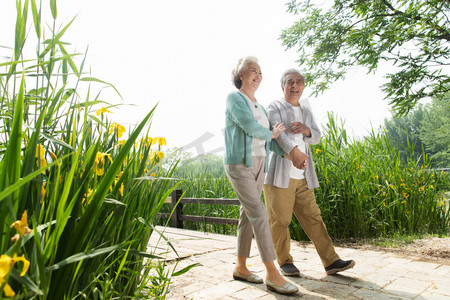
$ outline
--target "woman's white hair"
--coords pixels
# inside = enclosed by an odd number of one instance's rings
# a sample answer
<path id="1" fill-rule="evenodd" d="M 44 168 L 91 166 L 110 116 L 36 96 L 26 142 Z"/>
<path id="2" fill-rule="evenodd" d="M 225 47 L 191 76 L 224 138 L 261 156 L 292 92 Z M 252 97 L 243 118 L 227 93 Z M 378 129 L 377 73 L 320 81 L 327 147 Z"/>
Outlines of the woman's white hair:
<path id="1" fill-rule="evenodd" d="M 281 86 L 284 86 L 286 81 L 286 77 L 289 75 L 293 74 L 297 74 L 301 76 L 303 81 L 303 84 L 305 84 L 305 78 L 303 74 L 297 69 L 293 68 L 292 68 L 283 72 L 280 82 L 281 82 Z"/>
<path id="2" fill-rule="evenodd" d="M 240 78 L 241 73 L 247 70 L 249 64 L 252 63 L 257 63 L 258 65 L 258 60 L 256 57 L 252 56 L 249 56 L 239 59 L 237 66 L 232 70 L 232 83 L 237 87 L 235 88 L 240 89 L 242 85 L 242 82 Z"/>

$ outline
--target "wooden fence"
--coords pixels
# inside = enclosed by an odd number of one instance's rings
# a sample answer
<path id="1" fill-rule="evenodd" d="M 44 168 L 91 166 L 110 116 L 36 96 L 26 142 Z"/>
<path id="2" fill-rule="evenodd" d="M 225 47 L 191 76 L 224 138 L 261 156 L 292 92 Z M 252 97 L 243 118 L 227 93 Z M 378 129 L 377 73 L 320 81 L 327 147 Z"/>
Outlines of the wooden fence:
<path id="1" fill-rule="evenodd" d="M 181 198 L 182 190 L 178 189 L 172 192 L 171 197 L 166 200 L 166 203 L 171 203 L 171 211 L 173 211 L 172 217 L 169 213 L 159 213 L 158 216 L 166 219 L 171 218 L 171 226 L 178 228 L 183 228 L 183 221 L 189 221 L 207 223 L 223 224 L 232 225 L 238 225 L 238 219 L 217 217 L 187 215 L 182 214 L 183 205 L 188 204 L 200 204 L 235 205 L 240 205 L 239 199 L 227 199 L 219 198 L 221 199 L 205 198 Z"/>

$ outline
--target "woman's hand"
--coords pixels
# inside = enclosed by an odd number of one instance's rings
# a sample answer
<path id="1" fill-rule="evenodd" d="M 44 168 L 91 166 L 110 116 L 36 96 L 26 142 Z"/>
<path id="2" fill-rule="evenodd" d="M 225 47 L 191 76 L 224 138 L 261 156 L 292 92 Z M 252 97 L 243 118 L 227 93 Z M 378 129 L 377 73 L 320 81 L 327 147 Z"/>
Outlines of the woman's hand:
<path id="1" fill-rule="evenodd" d="M 277 122 L 274 127 L 272 131 L 272 139 L 275 139 L 281 135 L 281 133 L 285 131 L 286 129 L 284 125 L 284 123 L 279 123 Z"/>

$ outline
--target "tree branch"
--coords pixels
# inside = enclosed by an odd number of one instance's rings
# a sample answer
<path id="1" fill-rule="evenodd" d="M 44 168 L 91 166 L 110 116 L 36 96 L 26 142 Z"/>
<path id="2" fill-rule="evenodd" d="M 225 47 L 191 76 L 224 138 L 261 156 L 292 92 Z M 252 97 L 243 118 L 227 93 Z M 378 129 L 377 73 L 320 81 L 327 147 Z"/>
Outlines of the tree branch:
<path id="1" fill-rule="evenodd" d="M 419 15 L 412 17 L 411 17 L 407 14 L 406 13 L 396 9 L 386 0 L 381 0 L 387 7 L 393 11 L 395 15 L 402 15 L 414 20 L 419 21 L 423 21 L 429 25 L 432 26 L 441 33 L 443 34 L 439 36 L 435 36 L 436 38 L 444 40 L 450 41 L 450 33 L 444 28 L 443 28 L 437 24 L 435 24 L 429 20 L 424 18 Z"/>

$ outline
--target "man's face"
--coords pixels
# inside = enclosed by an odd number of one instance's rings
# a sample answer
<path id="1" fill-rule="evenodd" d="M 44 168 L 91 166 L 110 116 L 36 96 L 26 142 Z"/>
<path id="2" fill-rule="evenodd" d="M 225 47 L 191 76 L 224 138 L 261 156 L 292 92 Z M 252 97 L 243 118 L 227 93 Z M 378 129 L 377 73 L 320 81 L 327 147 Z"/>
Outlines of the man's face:
<path id="1" fill-rule="evenodd" d="M 291 103 L 297 103 L 299 100 L 303 92 L 304 88 L 304 82 L 302 77 L 298 74 L 290 74 L 285 77 L 285 83 L 282 87 L 284 94 L 284 96 L 285 100 Z"/>

